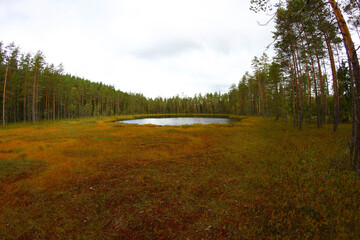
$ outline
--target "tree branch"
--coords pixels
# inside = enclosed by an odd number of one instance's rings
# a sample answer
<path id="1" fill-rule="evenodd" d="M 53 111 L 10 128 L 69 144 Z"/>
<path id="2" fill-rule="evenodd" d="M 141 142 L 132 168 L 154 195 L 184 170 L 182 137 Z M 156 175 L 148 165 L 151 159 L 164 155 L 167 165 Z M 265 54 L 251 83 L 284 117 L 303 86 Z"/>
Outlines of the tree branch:
<path id="1" fill-rule="evenodd" d="M 267 25 L 275 18 L 276 14 L 272 14 L 274 15 L 270 18 L 272 19 L 270 19 L 264 24 L 263 24 L 258 21 L 257 20 L 258 25 L 262 26 L 266 26 Z"/>

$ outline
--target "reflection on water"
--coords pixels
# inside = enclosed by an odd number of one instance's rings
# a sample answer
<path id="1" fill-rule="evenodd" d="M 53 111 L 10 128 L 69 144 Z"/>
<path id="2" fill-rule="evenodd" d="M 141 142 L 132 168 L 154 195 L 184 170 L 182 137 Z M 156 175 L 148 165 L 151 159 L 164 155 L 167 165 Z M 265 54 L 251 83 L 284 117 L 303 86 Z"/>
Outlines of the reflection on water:
<path id="1" fill-rule="evenodd" d="M 138 119 L 119 121 L 118 122 L 122 123 L 133 124 L 137 124 L 141 125 L 150 124 L 162 126 L 166 125 L 177 126 L 182 125 L 203 124 L 211 124 L 213 123 L 228 124 L 238 120 L 226 118 L 215 118 L 193 117 L 178 117 L 176 118 L 148 118 Z"/>

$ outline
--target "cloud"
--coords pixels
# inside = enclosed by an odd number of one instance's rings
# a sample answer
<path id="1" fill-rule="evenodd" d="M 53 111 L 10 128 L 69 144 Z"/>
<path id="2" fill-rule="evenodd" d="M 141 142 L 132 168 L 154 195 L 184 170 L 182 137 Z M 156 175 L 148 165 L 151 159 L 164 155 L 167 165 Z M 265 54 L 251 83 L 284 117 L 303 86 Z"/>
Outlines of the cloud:
<path id="1" fill-rule="evenodd" d="M 171 57 L 175 57 L 181 54 L 183 54 L 189 51 L 195 50 L 199 50 L 203 47 L 201 45 L 195 42 L 188 40 L 181 39 L 178 39 L 174 40 L 170 40 L 163 42 L 158 43 L 151 47 L 146 49 L 143 49 L 133 53 L 136 56 L 142 58 L 151 59 L 164 58 Z"/>
<path id="2" fill-rule="evenodd" d="M 248 4 L 237 0 L 171 0 L 130 0 L 61 0 L 0 0 L 2 4 L 0 11 L 0 32 L 4 33 L 1 40 L 6 44 L 14 41 L 25 52 L 44 51 L 47 63 L 64 64 L 65 71 L 95 81 L 113 85 L 118 89 L 125 91 L 140 92 L 149 97 L 164 96 L 169 97 L 183 92 L 189 96 L 199 92 L 204 93 L 208 91 L 222 91 L 233 83 L 237 83 L 243 73 L 251 69 L 251 59 L 255 56 L 259 56 L 272 39 L 271 34 L 272 26 L 260 27 L 256 23 L 262 19 L 248 10 Z"/>

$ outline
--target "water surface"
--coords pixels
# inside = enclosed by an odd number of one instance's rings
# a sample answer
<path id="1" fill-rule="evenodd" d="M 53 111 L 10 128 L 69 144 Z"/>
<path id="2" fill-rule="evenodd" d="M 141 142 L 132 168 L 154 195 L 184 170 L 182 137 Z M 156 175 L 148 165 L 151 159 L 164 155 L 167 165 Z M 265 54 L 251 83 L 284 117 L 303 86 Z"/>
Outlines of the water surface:
<path id="1" fill-rule="evenodd" d="M 224 118 L 215 118 L 195 117 L 176 117 L 172 118 L 148 118 L 136 119 L 119 121 L 117 121 L 121 123 L 132 124 L 136 124 L 143 125 L 150 124 L 162 126 L 168 125 L 173 126 L 187 125 L 198 124 L 205 124 L 205 125 L 214 123 L 227 124 L 228 124 L 238 120 L 234 119 Z"/>

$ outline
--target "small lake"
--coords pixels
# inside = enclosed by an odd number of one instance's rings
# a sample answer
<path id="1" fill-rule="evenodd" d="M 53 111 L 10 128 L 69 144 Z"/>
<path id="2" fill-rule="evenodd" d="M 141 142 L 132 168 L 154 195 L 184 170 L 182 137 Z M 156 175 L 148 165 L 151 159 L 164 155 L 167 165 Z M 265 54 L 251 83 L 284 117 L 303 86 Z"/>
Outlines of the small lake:
<path id="1" fill-rule="evenodd" d="M 204 124 L 204 125 L 216 123 L 221 124 L 228 124 L 239 120 L 234 119 L 226 118 L 215 118 L 195 117 L 176 117 L 172 118 L 147 118 L 137 119 L 118 121 L 119 123 L 134 124 L 142 125 L 151 124 L 161 126 L 169 125 L 170 126 L 190 125 L 195 124 Z"/>

